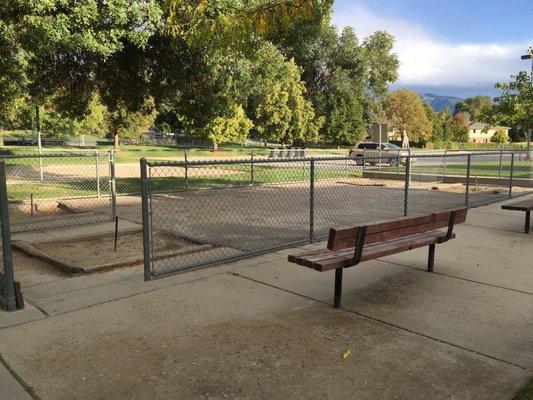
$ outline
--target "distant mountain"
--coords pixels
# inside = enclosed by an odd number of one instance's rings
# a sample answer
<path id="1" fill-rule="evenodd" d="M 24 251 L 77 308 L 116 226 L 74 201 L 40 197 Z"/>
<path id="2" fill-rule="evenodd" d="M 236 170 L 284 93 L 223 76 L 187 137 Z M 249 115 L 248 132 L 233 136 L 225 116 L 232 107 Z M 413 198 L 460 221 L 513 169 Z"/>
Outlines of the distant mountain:
<path id="1" fill-rule="evenodd" d="M 455 109 L 455 105 L 464 99 L 456 97 L 450 96 L 443 96 L 430 93 L 426 93 L 421 95 L 422 99 L 427 103 L 432 106 L 435 111 L 439 112 L 447 108 L 452 114 Z"/>

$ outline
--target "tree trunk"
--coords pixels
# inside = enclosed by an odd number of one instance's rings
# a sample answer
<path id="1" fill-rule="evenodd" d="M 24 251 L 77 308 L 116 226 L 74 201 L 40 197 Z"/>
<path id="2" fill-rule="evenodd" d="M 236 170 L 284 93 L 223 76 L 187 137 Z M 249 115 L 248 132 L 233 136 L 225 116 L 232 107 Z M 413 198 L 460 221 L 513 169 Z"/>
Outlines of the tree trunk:
<path id="1" fill-rule="evenodd" d="M 214 141 L 213 142 L 213 151 L 218 151 L 218 143 Z"/>
<path id="2" fill-rule="evenodd" d="M 117 131 L 116 130 L 113 132 L 114 146 L 114 150 L 115 152 L 119 152 L 120 150 L 120 146 L 119 135 Z"/>

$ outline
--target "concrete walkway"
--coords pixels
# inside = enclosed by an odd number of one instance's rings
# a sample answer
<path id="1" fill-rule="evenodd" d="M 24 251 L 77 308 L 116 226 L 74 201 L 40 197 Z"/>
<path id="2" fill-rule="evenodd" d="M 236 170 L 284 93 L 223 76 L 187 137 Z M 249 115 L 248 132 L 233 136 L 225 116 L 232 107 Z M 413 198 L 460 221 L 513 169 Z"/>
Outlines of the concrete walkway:
<path id="1" fill-rule="evenodd" d="M 457 239 L 437 247 L 435 275 L 425 272 L 426 248 L 369 262 L 345 272 L 343 310 L 331 309 L 333 273 L 320 273 L 287 263 L 286 258 L 294 249 L 144 283 L 140 266 L 95 275 L 46 281 L 24 288 L 28 308 L 13 314 L 0 313 L 0 353 L 4 362 L 39 399 L 358 399 L 508 399 L 533 373 L 533 237 L 522 234 L 524 214 L 500 210 L 500 204 L 471 210 L 466 224 L 456 227 Z M 0 386 L 9 377 L 8 393 L 0 392 L 0 398 L 19 398 L 20 384 L 0 366 Z M 323 243 L 304 247 L 323 248 Z"/>

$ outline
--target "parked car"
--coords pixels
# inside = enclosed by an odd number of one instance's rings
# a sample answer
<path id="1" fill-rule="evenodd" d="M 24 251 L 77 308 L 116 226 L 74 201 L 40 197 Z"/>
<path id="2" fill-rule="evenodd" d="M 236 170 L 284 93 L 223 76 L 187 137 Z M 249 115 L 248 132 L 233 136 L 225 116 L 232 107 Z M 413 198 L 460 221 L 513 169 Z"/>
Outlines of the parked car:
<path id="1" fill-rule="evenodd" d="M 382 143 L 380 148 L 378 143 L 370 142 L 358 142 L 349 152 L 349 156 L 353 157 L 358 165 L 362 165 L 365 163 L 374 164 L 378 164 L 381 157 L 382 163 L 386 163 L 392 166 L 397 166 L 399 163 L 405 165 L 409 152 L 391 143 Z"/>

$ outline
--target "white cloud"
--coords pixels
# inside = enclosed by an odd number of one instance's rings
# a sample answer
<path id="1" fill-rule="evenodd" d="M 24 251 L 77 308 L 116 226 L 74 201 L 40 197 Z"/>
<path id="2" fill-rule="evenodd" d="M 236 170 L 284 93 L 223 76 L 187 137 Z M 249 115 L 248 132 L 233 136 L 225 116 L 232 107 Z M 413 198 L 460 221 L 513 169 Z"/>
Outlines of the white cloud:
<path id="1" fill-rule="evenodd" d="M 507 81 L 512 74 L 530 67 L 520 60 L 520 55 L 530 46 L 533 41 L 525 43 L 475 43 L 461 42 L 459 37 L 457 43 L 451 43 L 440 40 L 420 26 L 410 24 L 405 21 L 386 18 L 381 17 L 358 5 L 353 5 L 341 15 L 335 13 L 334 22 L 340 29 L 348 25 L 352 26 L 360 37 L 366 36 L 377 30 L 385 30 L 394 35 L 396 39 L 395 51 L 400 59 L 399 79 L 398 84 L 403 85 L 472 87 L 492 86 L 499 81 Z"/>

